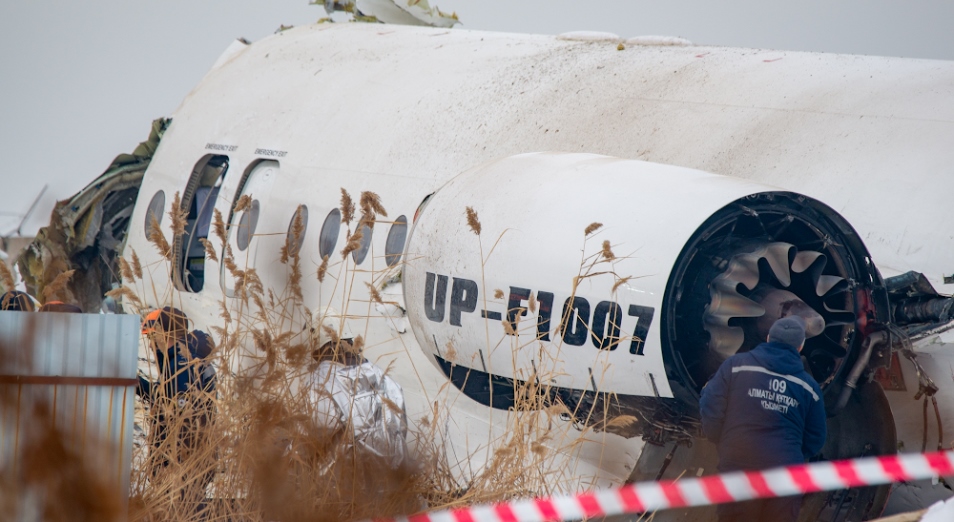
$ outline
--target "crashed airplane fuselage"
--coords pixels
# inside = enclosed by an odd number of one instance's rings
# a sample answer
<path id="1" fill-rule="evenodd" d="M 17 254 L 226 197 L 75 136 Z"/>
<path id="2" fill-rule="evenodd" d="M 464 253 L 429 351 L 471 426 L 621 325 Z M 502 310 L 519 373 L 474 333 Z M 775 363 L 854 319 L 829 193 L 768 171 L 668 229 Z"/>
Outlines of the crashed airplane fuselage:
<path id="1" fill-rule="evenodd" d="M 141 182 L 125 241 L 152 270 L 156 305 L 173 299 L 200 325 L 217 323 L 219 301 L 237 298 L 235 284 L 226 267 L 204 253 L 214 209 L 226 217 L 229 248 L 271 288 L 285 288 L 289 268 L 278 260 L 284 247 L 299 253 L 306 274 L 319 269 L 325 259 L 350 266 L 349 280 L 302 278 L 303 303 L 311 309 L 339 306 L 366 337 L 366 357 L 392 370 L 404 389 L 410 421 L 421 418 L 448 379 L 460 390 L 444 432 L 448 454 L 469 474 L 487 455 L 481 453 L 519 398 L 515 390 L 547 373 L 544 405 L 557 399 L 567 407 L 553 422 L 591 427 L 574 448 L 572 474 L 595 486 L 671 473 L 639 457 L 644 439 L 656 454 L 694 440 L 693 473 L 711 471 L 711 448 L 697 439 L 697 392 L 723 359 L 758 342 L 773 317 L 796 312 L 810 322 L 806 361 L 823 388 L 832 417 L 825 459 L 921 449 L 922 425 L 914 396 L 937 394 L 939 425 L 954 422 L 954 380 L 948 379 L 951 339 L 939 330 L 950 320 L 950 294 L 954 241 L 944 226 L 953 218 L 945 197 L 954 190 L 954 62 L 693 46 L 677 40 L 641 40 L 644 46 L 592 35 L 551 37 L 361 24 L 324 24 L 288 30 L 251 45 L 235 42 L 174 114 Z M 150 220 L 161 220 L 177 192 L 188 221 L 167 265 L 148 241 Z M 342 224 L 341 193 L 375 192 L 386 211 L 358 224 Z M 877 514 L 884 504 L 884 489 L 855 497 L 856 517 Z M 238 213 L 234 206 L 244 194 L 251 202 Z"/>

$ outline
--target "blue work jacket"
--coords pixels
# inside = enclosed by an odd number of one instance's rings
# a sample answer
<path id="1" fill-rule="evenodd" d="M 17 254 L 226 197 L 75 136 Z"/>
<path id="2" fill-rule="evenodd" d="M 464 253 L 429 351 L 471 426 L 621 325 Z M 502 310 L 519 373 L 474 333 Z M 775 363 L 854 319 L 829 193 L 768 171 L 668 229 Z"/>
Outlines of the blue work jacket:
<path id="1" fill-rule="evenodd" d="M 801 463 L 821 450 L 825 442 L 827 430 L 823 396 L 819 385 L 805 369 L 796 348 L 780 343 L 763 343 L 748 352 L 736 354 L 725 361 L 703 389 L 700 399 L 702 427 L 707 438 L 718 445 L 720 471 L 756 469 Z"/>

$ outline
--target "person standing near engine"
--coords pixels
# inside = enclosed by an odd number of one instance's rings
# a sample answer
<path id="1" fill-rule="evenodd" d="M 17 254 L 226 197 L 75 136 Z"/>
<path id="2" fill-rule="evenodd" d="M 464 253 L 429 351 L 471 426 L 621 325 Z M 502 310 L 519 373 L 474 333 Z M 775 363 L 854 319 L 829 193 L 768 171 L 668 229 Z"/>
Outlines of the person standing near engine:
<path id="1" fill-rule="evenodd" d="M 720 472 L 762 469 L 803 463 L 823 448 L 827 434 L 826 417 L 822 393 L 817 382 L 805 369 L 800 356 L 805 340 L 805 323 L 798 315 L 778 319 L 772 326 L 765 342 L 746 352 L 734 355 L 726 360 L 702 390 L 700 401 L 702 426 L 706 437 L 717 445 Z M 797 521 L 802 499 L 799 495 L 781 498 L 757 500 L 719 505 L 718 510 L 720 522 L 737 521 Z"/>

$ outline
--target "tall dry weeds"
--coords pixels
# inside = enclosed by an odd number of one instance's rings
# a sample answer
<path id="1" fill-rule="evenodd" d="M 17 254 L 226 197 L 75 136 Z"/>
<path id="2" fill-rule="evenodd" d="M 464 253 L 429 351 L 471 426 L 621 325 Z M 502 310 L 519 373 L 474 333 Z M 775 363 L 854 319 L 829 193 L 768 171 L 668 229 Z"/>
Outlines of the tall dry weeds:
<path id="1" fill-rule="evenodd" d="M 56 276 L 51 283 L 44 288 L 41 295 L 41 302 L 46 303 L 52 301 L 60 301 L 73 302 L 68 285 L 70 280 L 75 272 L 75 270 L 69 270 L 61 273 Z"/>
<path id="2" fill-rule="evenodd" d="M 502 413 L 507 428 L 504 437 L 492 438 L 471 457 L 486 464 L 464 475 L 448 459 L 443 438 L 455 403 L 448 383 L 434 399 L 432 410 L 423 418 L 413 419 L 407 436 L 413 460 L 395 470 L 356 443 L 352 425 L 330 430 L 314 423 L 314 407 L 305 384 L 317 365 L 312 355 L 317 350 L 306 319 L 313 315 L 304 302 L 299 254 L 286 245 L 281 252 L 287 278 L 278 285 L 266 286 L 255 267 L 241 266 L 227 244 L 227 232 L 221 214 L 215 213 L 212 230 L 221 243 L 218 254 L 234 286 L 234 296 L 219 303 L 219 322 L 208 326 L 217 343 L 210 360 L 219 373 L 217 393 L 207 396 L 213 416 L 205 422 L 197 421 L 196 411 L 166 412 L 166 439 L 158 442 L 148 407 L 139 409 L 139 422 L 145 432 L 145 442 L 134 449 L 132 520 L 352 520 L 408 514 L 423 510 L 551 493 L 573 481 L 561 460 L 575 452 L 577 442 L 564 443 L 569 425 L 555 419 L 577 413 L 557 399 L 548 384 L 559 374 L 559 362 L 538 348 L 535 333 L 530 343 L 519 341 L 534 324 L 505 324 L 522 337 L 508 336 L 494 343 L 514 342 L 513 352 L 537 348 L 537 365 L 530 371 L 521 368 L 510 392 L 516 399 L 511 411 Z M 347 236 L 341 261 L 330 266 L 326 255 L 316 270 L 325 303 L 340 302 L 341 310 L 349 310 L 352 289 L 342 282 L 355 281 L 356 268 L 347 257 L 362 244 L 362 224 L 372 224 L 376 215 L 386 216 L 383 206 L 375 194 L 363 191 L 360 204 L 363 215 L 355 231 Z M 112 293 L 139 311 L 147 288 L 134 253 L 129 268 L 136 282 Z M 150 240 L 164 258 L 171 259 L 169 243 L 157 225 L 150 228 Z M 385 303 L 377 284 L 386 274 L 371 271 L 367 305 Z M 351 224 L 357 207 L 346 190 L 341 190 L 342 223 Z M 467 226 L 480 238 L 481 226 L 475 210 L 467 207 Z M 349 351 L 360 358 L 366 350 L 364 335 L 356 335 Z M 340 332 L 330 328 L 325 333 L 337 344 Z M 209 242 L 203 242 L 211 262 L 216 251 Z M 604 424 L 627 424 L 629 419 L 606 419 Z M 446 352 L 451 361 L 459 357 L 451 345 Z M 296 218 L 292 233 L 305 227 Z M 372 320 L 370 316 L 349 318 L 358 322 Z M 248 199 L 239 201 L 235 208 L 251 205 Z M 168 301 L 154 305 L 175 305 L 175 295 Z M 528 308 L 534 312 L 538 304 L 531 298 Z M 400 406 L 384 402 L 392 411 Z M 605 256 L 591 262 L 609 262 Z M 155 355 L 146 355 L 153 366 Z M 587 267 L 580 275 L 594 272 Z M 330 278 L 329 269 L 339 271 Z"/>

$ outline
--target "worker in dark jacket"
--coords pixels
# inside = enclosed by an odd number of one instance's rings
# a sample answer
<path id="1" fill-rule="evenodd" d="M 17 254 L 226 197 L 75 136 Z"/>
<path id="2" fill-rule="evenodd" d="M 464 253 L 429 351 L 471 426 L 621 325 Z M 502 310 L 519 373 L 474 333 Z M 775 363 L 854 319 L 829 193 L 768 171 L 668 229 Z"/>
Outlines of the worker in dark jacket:
<path id="1" fill-rule="evenodd" d="M 196 510 L 203 509 L 206 496 L 206 488 L 215 475 L 215 449 L 209 445 L 209 436 L 214 418 L 214 370 L 209 378 L 206 371 L 207 362 L 199 358 L 197 354 L 207 357 L 214 347 L 210 338 L 200 331 L 189 332 L 187 315 L 175 308 L 166 307 L 149 313 L 144 321 L 142 330 L 154 351 L 159 372 L 159 382 L 153 382 L 140 375 L 136 392 L 150 405 L 150 427 L 152 476 L 154 480 L 169 469 L 188 470 L 192 473 L 181 478 L 184 485 L 181 495 L 182 502 L 194 502 Z"/>
<path id="2" fill-rule="evenodd" d="M 700 399 L 702 426 L 706 437 L 717 444 L 720 472 L 754 470 L 803 463 L 822 449 L 826 438 L 826 416 L 820 386 L 805 369 L 799 354 L 804 345 L 805 325 L 800 317 L 790 316 L 777 320 L 770 329 L 766 342 L 745 353 L 739 353 L 727 359 L 703 389 Z M 719 522 L 742 520 L 746 522 L 767 521 L 796 521 L 801 503 L 800 496 L 719 505 Z"/>

